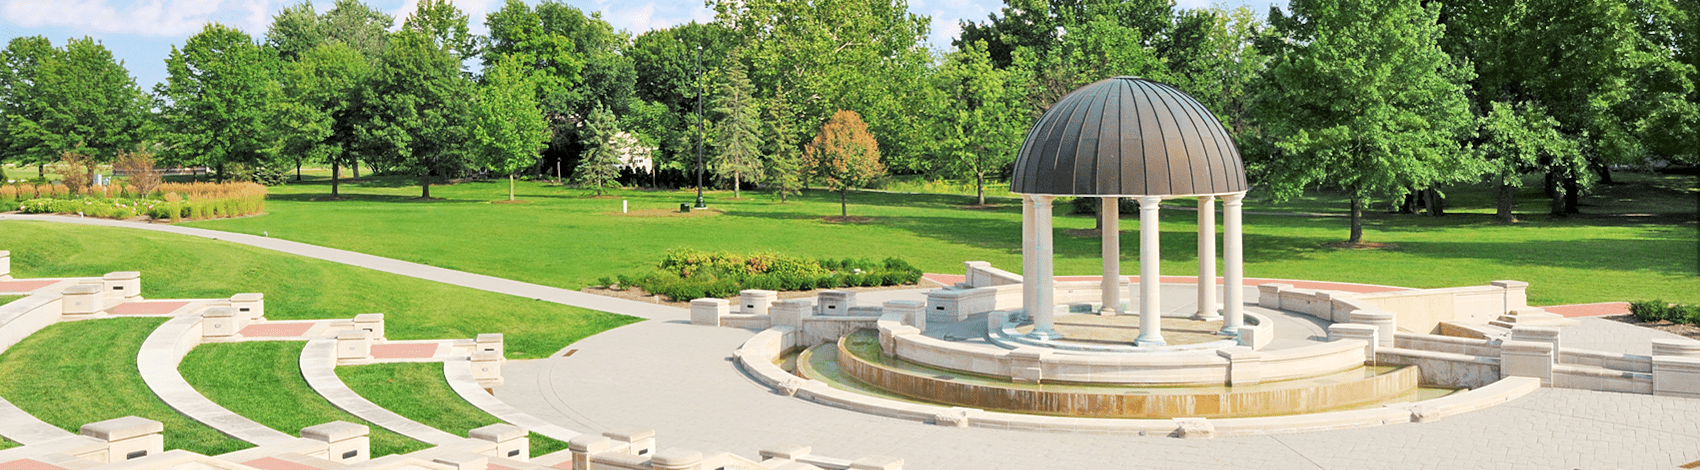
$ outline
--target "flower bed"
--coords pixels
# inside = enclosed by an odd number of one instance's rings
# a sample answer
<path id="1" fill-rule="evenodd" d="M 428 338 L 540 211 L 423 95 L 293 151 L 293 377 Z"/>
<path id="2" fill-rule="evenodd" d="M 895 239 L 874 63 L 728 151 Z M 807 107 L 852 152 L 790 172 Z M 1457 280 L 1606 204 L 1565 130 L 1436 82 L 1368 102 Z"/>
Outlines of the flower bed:
<path id="1" fill-rule="evenodd" d="M 122 185 L 100 186 L 73 191 L 62 185 L 0 185 L 0 203 L 24 213 L 33 214 L 55 213 L 60 214 L 75 214 L 87 217 L 126 219 L 141 216 L 174 221 L 185 219 L 195 220 L 253 215 L 263 212 L 266 187 L 252 183 L 193 183 L 189 184 L 164 184 L 144 197 L 131 187 Z"/>
<path id="2" fill-rule="evenodd" d="M 879 262 L 868 259 L 823 259 L 787 256 L 771 253 L 740 255 L 723 252 L 711 253 L 693 250 L 670 250 L 654 272 L 637 276 L 603 277 L 599 281 L 603 287 L 614 288 L 638 287 L 652 294 L 662 295 L 675 300 L 731 297 L 746 289 L 760 289 L 780 291 L 799 291 L 820 288 L 867 287 L 916 284 L 922 275 L 921 270 L 904 260 L 892 257 Z"/>

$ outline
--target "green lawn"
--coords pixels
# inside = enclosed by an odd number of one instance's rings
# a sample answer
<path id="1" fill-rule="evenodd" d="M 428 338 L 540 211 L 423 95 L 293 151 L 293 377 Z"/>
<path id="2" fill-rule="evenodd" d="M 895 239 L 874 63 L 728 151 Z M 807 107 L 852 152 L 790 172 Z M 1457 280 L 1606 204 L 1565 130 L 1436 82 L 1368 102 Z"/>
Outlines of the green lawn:
<path id="1" fill-rule="evenodd" d="M 385 408 L 409 419 L 449 433 L 464 436 L 471 430 L 502 421 L 469 404 L 449 387 L 444 377 L 442 363 L 391 363 L 339 367 L 335 370 L 345 384 L 365 398 Z M 567 443 L 534 433 L 529 435 L 531 456 L 535 457 L 566 449 Z"/>
<path id="2" fill-rule="evenodd" d="M 4 305 L 9 303 L 26 297 L 27 296 L 8 296 L 0 295 L 0 305 Z"/>
<path id="3" fill-rule="evenodd" d="M 2 437 L 0 437 L 0 450 L 16 447 L 20 446 L 20 444 L 9 440 Z"/>
<path id="4" fill-rule="evenodd" d="M 504 333 L 508 358 L 542 358 L 590 334 L 633 322 L 634 318 L 465 288 L 265 250 L 216 240 L 139 230 L 34 222 L 0 221 L 0 248 L 12 251 L 14 277 L 98 276 L 109 272 L 137 270 L 143 272 L 143 294 L 149 298 L 220 298 L 243 292 L 265 293 L 268 318 L 275 320 L 345 318 L 368 312 L 386 313 L 386 335 L 391 339 L 471 338 L 480 333 Z"/>
<path id="5" fill-rule="evenodd" d="M 339 420 L 369 426 L 372 457 L 407 453 L 428 448 L 429 444 L 411 439 L 371 424 L 337 408 L 311 389 L 302 376 L 298 360 L 306 342 L 283 342 L 205 343 L 191 351 L 179 366 L 180 373 L 200 393 L 226 409 L 278 431 L 298 436 L 300 429 Z"/>
<path id="6" fill-rule="evenodd" d="M 162 422 L 166 449 L 184 449 L 207 455 L 215 455 L 252 447 L 177 413 L 151 392 L 139 376 L 136 359 L 141 344 L 152 331 L 167 320 L 163 318 L 119 318 L 59 323 L 37 332 L 0 354 L 0 396 L 39 419 L 74 433 L 84 424 L 133 415 Z"/>
<path id="7" fill-rule="evenodd" d="M 410 179 L 382 177 L 342 186 L 347 200 L 321 200 L 329 191 L 319 171 L 302 183 L 272 188 L 266 216 L 197 222 L 193 226 L 270 236 L 547 285 L 576 288 L 594 284 L 597 277 L 644 271 L 655 264 L 666 249 L 680 247 L 741 252 L 770 251 L 817 257 L 905 257 L 928 272 L 961 273 L 963 260 L 983 260 L 1016 272 L 1020 266 L 1020 209 L 1011 198 L 991 199 L 992 210 L 964 210 L 971 196 L 851 193 L 850 215 L 873 217 L 867 223 L 833 223 L 822 218 L 838 214 L 837 194 L 810 192 L 786 205 L 761 192 L 747 192 L 744 200 L 730 200 L 730 192 L 709 192 L 708 202 L 723 215 L 699 217 L 661 217 L 694 198 L 694 191 L 618 191 L 601 198 L 543 182 L 520 182 L 517 193 L 527 204 L 490 204 L 506 197 L 506 180 L 433 187 L 439 201 L 415 201 L 418 191 Z M 1700 278 L 1696 278 L 1696 235 L 1691 177 L 1617 173 L 1620 184 L 1583 199 L 1585 210 L 1600 214 L 1550 219 L 1533 184 L 1522 201 L 1524 223 L 1505 227 L 1491 222 L 1492 200 L 1483 188 L 1449 188 L 1453 215 L 1437 218 L 1370 213 L 1366 220 L 1366 240 L 1394 246 L 1376 250 L 1332 248 L 1347 235 L 1343 198 L 1325 192 L 1277 206 L 1254 198 L 1246 211 L 1278 214 L 1246 216 L 1246 276 L 1356 282 L 1427 288 L 1480 285 L 1499 278 L 1531 281 L 1530 300 L 1538 305 L 1658 298 L 1700 303 Z M 1195 274 L 1195 213 L 1168 209 L 1163 218 L 1162 273 L 1173 275 Z M 1056 252 L 1058 274 L 1092 274 L 1100 268 L 1098 239 L 1058 234 Z M 1137 272 L 1137 222 L 1127 215 L 1123 225 L 1123 273 Z M 1058 229 L 1092 228 L 1091 217 L 1066 215 L 1066 204 L 1058 204 Z M 622 199 L 650 216 L 619 215 Z"/>

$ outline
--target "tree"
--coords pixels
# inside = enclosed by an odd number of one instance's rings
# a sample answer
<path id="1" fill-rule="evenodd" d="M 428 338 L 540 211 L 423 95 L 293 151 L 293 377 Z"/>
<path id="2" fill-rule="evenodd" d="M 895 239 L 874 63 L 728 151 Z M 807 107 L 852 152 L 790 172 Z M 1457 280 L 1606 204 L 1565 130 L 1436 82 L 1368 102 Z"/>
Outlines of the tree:
<path id="1" fill-rule="evenodd" d="M 645 113 L 646 126 L 627 126 L 652 140 L 657 149 L 657 167 L 677 181 L 683 181 L 695 169 L 696 97 L 700 83 L 697 70 L 698 46 L 702 47 L 701 66 L 705 73 L 723 69 L 737 39 L 732 31 L 718 23 L 701 24 L 694 22 L 669 28 L 650 31 L 636 37 L 626 54 L 633 59 L 637 80 L 634 85 L 635 99 L 643 103 L 659 105 L 661 109 L 632 107 L 625 116 L 629 117 L 635 112 Z M 757 98 L 767 96 L 760 87 L 752 82 Z M 772 98 L 764 98 L 764 105 L 772 106 Z M 791 141 L 800 148 L 800 137 Z"/>
<path id="2" fill-rule="evenodd" d="M 0 50 L 0 140 L 0 162 L 11 161 L 23 164 L 43 165 L 58 158 L 57 152 L 43 152 L 34 140 L 18 134 L 13 123 L 19 121 L 31 121 L 40 119 L 42 102 L 39 98 L 37 85 L 41 62 L 49 60 L 58 53 L 49 40 L 40 36 L 11 38 L 4 50 Z"/>
<path id="3" fill-rule="evenodd" d="M 372 72 L 371 64 L 354 48 L 341 41 L 333 41 L 312 48 L 284 67 L 284 94 L 287 98 L 280 121 L 285 132 L 281 148 L 296 159 L 298 171 L 301 160 L 321 161 L 332 166 L 331 195 L 338 198 L 341 169 L 355 163 L 357 155 L 353 150 L 356 144 L 351 121 L 357 109 L 357 95 L 361 85 Z"/>
<path id="4" fill-rule="evenodd" d="M 1294 0 L 1291 18 L 1272 10 L 1271 21 L 1283 36 L 1259 102 L 1258 114 L 1268 131 L 1277 152 L 1264 163 L 1261 182 L 1278 200 L 1294 196 L 1308 185 L 1326 183 L 1345 189 L 1351 199 L 1350 243 L 1362 242 L 1362 207 L 1365 201 L 1378 196 L 1402 197 L 1410 187 L 1425 187 L 1477 177 L 1480 165 L 1459 144 L 1473 125 L 1463 90 L 1471 72 L 1455 65 L 1436 45 L 1444 30 L 1437 22 L 1438 6 L 1422 7 L 1417 0 L 1356 0 L 1352 1 Z"/>
<path id="5" fill-rule="evenodd" d="M 59 153 L 78 148 L 77 152 L 92 158 L 92 162 L 110 162 L 119 150 L 133 146 L 142 140 L 148 123 L 147 98 L 120 62 L 100 43 L 86 37 L 69 41 L 64 48 L 40 61 L 35 81 L 28 94 L 36 103 L 23 107 L 31 112 L 8 116 L 8 128 L 16 145 L 29 145 L 23 152 L 31 154 Z"/>
<path id="6" fill-rule="evenodd" d="M 310 0 L 303 0 L 297 4 L 286 6 L 275 15 L 266 35 L 266 44 L 276 50 L 280 59 L 286 61 L 296 61 L 301 55 L 325 42 L 328 37 L 325 24 L 316 13 Z"/>
<path id="7" fill-rule="evenodd" d="M 124 176 L 128 182 L 134 189 L 133 198 L 147 198 L 155 192 L 163 179 L 163 172 L 155 166 L 154 153 L 150 146 L 145 144 L 140 144 L 130 151 L 120 150 L 114 164 L 114 174 Z"/>
<path id="8" fill-rule="evenodd" d="M 417 5 L 417 9 L 405 19 L 401 29 L 414 32 L 430 41 L 436 48 L 449 54 L 455 59 L 456 69 L 460 68 L 462 63 L 478 54 L 478 39 L 469 32 L 468 16 L 457 8 L 450 0 L 420 0 Z"/>
<path id="9" fill-rule="evenodd" d="M 540 80 L 539 102 L 550 124 L 554 138 L 548 152 L 551 159 L 566 159 L 582 154 L 584 138 L 581 124 L 599 107 L 605 107 L 616 116 L 625 115 L 633 97 L 633 85 L 636 80 L 632 59 L 623 54 L 629 43 L 629 37 L 618 32 L 597 13 L 589 14 L 557 0 L 546 0 L 532 7 L 520 1 L 511 0 L 501 9 L 487 16 L 486 23 L 490 29 L 490 44 L 483 58 L 487 65 L 506 55 L 515 56 L 531 64 Z"/>
<path id="10" fill-rule="evenodd" d="M 356 0 L 336 0 L 333 8 L 320 16 L 319 23 L 327 41 L 339 41 L 358 51 L 369 61 L 375 62 L 385 48 L 390 34 L 388 30 L 395 21 L 392 16 Z"/>
<path id="11" fill-rule="evenodd" d="M 621 163 L 619 156 L 614 147 L 613 138 L 618 132 L 612 115 L 605 107 L 597 107 L 584 123 L 584 128 L 580 133 L 584 139 L 583 145 L 584 151 L 577 167 L 574 171 L 574 176 L 580 185 L 593 188 L 597 196 L 602 195 L 608 186 L 617 186 L 618 169 Z"/>
<path id="12" fill-rule="evenodd" d="M 847 193 L 850 188 L 862 186 L 885 173 L 885 167 L 880 161 L 878 143 L 868 131 L 860 115 L 853 111 L 841 110 L 833 114 L 810 144 L 804 149 L 804 161 L 813 176 L 823 179 L 829 188 L 840 192 L 841 216 L 847 217 Z"/>
<path id="13" fill-rule="evenodd" d="M 535 86 L 526 63 L 516 60 L 502 60 L 486 71 L 483 85 L 479 88 L 477 101 L 473 108 L 475 123 L 473 134 L 482 149 L 480 153 L 486 165 L 507 174 L 510 181 L 510 201 L 514 200 L 514 174 L 520 170 L 535 165 L 541 151 L 550 139 L 549 129 L 540 109 L 535 94 Z"/>
<path id="14" fill-rule="evenodd" d="M 1529 171 L 1551 166 L 1562 167 L 1576 167 L 1584 164 L 1577 145 L 1558 130 L 1558 122 L 1547 115 L 1541 107 L 1531 104 L 1514 105 L 1493 101 L 1490 109 L 1480 120 L 1481 143 L 1478 149 L 1486 159 L 1490 169 L 1489 180 L 1498 187 L 1496 219 L 1503 224 L 1517 222 L 1514 211 L 1517 188 L 1522 187 L 1522 175 Z"/>
<path id="15" fill-rule="evenodd" d="M 985 205 L 984 185 L 988 176 L 1000 171 L 1014 161 L 1027 128 L 1027 123 L 1023 93 L 1026 81 L 1017 75 L 1020 71 L 1013 69 L 999 70 L 994 68 L 983 42 L 973 42 L 950 56 L 938 72 L 936 85 L 942 92 L 944 98 L 936 124 L 942 156 L 947 160 L 946 168 L 954 174 L 973 178 L 976 182 L 977 204 Z"/>
<path id="16" fill-rule="evenodd" d="M 729 62 L 723 94 L 716 99 L 715 111 L 723 117 L 716 126 L 717 137 L 715 158 L 711 163 L 718 177 L 732 179 L 735 198 L 740 197 L 740 187 L 744 177 L 754 177 L 761 174 L 762 163 L 759 109 L 753 96 L 753 90 L 742 65 L 735 56 Z"/>
<path id="17" fill-rule="evenodd" d="M 801 159 L 799 129 L 796 116 L 787 103 L 784 90 L 779 90 L 775 99 L 769 101 L 767 107 L 769 114 L 769 131 L 771 147 L 764 177 L 768 185 L 779 198 L 782 203 L 786 201 L 788 196 L 798 194 L 803 185 L 803 172 Z"/>
<path id="18" fill-rule="evenodd" d="M 472 83 L 460 73 L 460 63 L 452 52 L 423 31 L 405 28 L 393 36 L 373 72 L 361 89 L 359 97 L 360 111 L 352 125 L 354 134 L 370 157 L 411 170 L 419 179 L 422 198 L 428 198 L 433 174 L 452 176 L 463 169 L 470 138 L 470 102 L 474 94 Z"/>
<path id="19" fill-rule="evenodd" d="M 260 167 L 267 163 L 275 151 L 275 104 L 281 102 L 281 90 L 276 77 L 278 62 L 272 49 L 256 44 L 245 32 L 216 23 L 210 23 L 200 32 L 189 38 L 182 49 L 174 47 L 166 61 L 168 80 L 156 87 L 156 93 L 167 100 L 162 115 L 172 154 L 179 163 L 216 167 L 219 181 L 229 178 L 229 165 Z"/>

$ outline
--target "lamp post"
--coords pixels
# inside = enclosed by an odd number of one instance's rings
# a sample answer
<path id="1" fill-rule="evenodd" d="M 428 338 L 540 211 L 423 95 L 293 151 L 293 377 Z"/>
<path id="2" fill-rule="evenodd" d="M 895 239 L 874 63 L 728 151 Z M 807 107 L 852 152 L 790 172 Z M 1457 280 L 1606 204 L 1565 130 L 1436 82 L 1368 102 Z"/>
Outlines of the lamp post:
<path id="1" fill-rule="evenodd" d="M 697 196 L 694 208 L 706 208 L 703 196 L 703 128 L 702 105 L 702 82 L 701 60 L 703 47 L 699 44 L 696 64 L 697 100 L 698 129 L 697 154 Z"/>

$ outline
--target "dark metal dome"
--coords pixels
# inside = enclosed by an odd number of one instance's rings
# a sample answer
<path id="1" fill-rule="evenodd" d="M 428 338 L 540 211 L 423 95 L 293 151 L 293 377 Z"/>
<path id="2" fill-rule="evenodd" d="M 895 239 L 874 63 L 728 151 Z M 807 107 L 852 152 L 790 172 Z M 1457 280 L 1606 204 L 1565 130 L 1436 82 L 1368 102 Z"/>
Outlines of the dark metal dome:
<path id="1" fill-rule="evenodd" d="M 1027 136 L 1016 161 L 1011 187 L 1013 193 L 1070 196 L 1135 196 L 1214 195 L 1247 191 L 1248 186 L 1239 149 L 1218 119 L 1197 100 L 1170 85 L 1136 77 L 1114 77 L 1083 86 L 1060 99 L 1043 114 Z"/>

